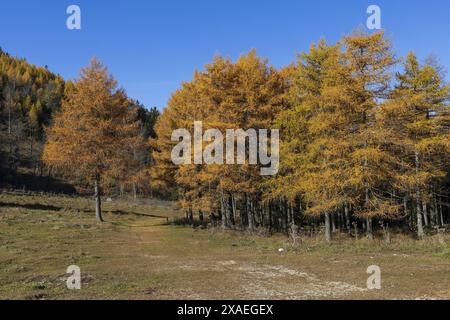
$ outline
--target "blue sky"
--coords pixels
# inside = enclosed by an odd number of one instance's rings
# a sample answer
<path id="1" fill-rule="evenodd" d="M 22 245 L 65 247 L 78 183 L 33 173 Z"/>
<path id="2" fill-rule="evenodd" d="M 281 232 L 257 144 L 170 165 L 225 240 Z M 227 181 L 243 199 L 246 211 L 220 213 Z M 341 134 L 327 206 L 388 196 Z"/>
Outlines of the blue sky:
<path id="1" fill-rule="evenodd" d="M 295 60 L 296 53 L 307 50 L 311 43 L 323 37 L 332 43 L 359 26 L 365 26 L 367 17 L 366 10 L 370 4 L 380 5 L 382 12 L 382 26 L 392 39 L 398 55 L 403 55 L 412 49 L 423 59 L 433 52 L 446 67 L 450 67 L 450 0 L 372 0 L 316 0 L 312 1 L 290 0 L 194 0 L 188 1 L 124 0 L 15 0 L 2 2 L 0 9 L 0 45 L 4 50 L 38 65 L 45 65 L 67 79 L 76 78 L 80 68 L 88 64 L 91 57 L 96 56 L 109 67 L 110 72 L 115 76 L 131 97 L 138 99 L 148 107 L 155 106 L 162 109 L 173 91 L 177 89 L 182 81 L 190 80 L 195 69 L 201 69 L 217 53 L 234 59 L 255 47 L 261 56 L 268 58 L 270 63 L 277 67 L 285 66 Z M 80 5 L 82 15 L 82 30 L 71 31 L 66 28 L 66 8 L 72 4 Z"/>

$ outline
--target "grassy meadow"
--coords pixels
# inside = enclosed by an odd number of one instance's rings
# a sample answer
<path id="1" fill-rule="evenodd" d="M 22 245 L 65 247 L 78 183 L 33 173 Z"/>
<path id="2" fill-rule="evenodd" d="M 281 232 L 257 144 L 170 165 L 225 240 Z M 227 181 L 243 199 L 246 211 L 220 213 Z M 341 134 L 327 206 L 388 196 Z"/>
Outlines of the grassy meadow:
<path id="1" fill-rule="evenodd" d="M 403 235 L 393 235 L 390 244 L 378 238 L 372 243 L 365 239 L 354 240 L 344 235 L 336 235 L 336 240 L 330 245 L 323 242 L 322 237 L 301 237 L 295 242 L 283 235 L 265 237 L 255 234 L 178 226 L 171 222 L 184 215 L 173 203 L 158 201 L 104 201 L 105 223 L 100 224 L 95 221 L 93 200 L 89 198 L 40 195 L 25 195 L 3 192 L 0 196 L 0 299 L 450 299 L 450 248 L 448 235 L 438 235 L 418 241 Z M 82 290 L 70 290 L 66 288 L 67 267 L 74 264 L 81 268 Z M 382 290 L 368 290 L 366 268 L 371 265 L 379 265 L 382 273 Z"/>

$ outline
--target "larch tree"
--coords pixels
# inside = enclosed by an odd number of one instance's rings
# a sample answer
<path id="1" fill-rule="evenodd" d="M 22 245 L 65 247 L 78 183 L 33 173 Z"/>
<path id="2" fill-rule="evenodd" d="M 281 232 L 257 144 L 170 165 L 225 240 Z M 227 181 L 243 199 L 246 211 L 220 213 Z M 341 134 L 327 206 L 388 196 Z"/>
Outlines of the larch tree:
<path id="1" fill-rule="evenodd" d="M 414 53 L 409 53 L 403 65 L 403 71 L 398 73 L 396 77 L 398 83 L 386 102 L 382 106 L 381 118 L 384 122 L 385 132 L 391 132 L 392 152 L 402 156 L 401 164 L 395 174 L 397 185 L 400 192 L 407 196 L 411 195 L 415 202 L 417 231 L 417 236 L 421 239 L 424 235 L 424 223 L 428 226 L 427 203 L 432 203 L 436 193 L 437 185 L 444 183 L 447 175 L 446 168 L 449 162 L 450 146 L 449 107 L 447 103 L 449 96 L 449 86 L 445 84 L 440 72 L 436 67 L 429 64 L 421 65 Z"/>
<path id="2" fill-rule="evenodd" d="M 372 217 L 391 217 L 397 213 L 398 206 L 380 191 L 388 185 L 393 168 L 396 162 L 386 148 L 384 133 L 377 121 L 376 117 L 379 101 L 387 92 L 390 76 L 389 70 L 395 62 L 389 43 L 380 32 L 372 35 L 356 34 L 347 37 L 337 45 L 329 46 L 323 40 L 317 45 L 312 46 L 308 54 L 303 54 L 294 74 L 291 92 L 291 109 L 281 114 L 279 121 L 284 129 L 282 142 L 284 159 L 282 161 L 285 175 L 279 179 L 279 184 L 294 196 L 302 196 L 306 213 L 325 216 L 325 239 L 330 242 L 335 218 L 344 209 L 349 230 L 348 214 L 351 206 L 354 217 L 365 218 L 368 238 L 373 238 L 372 225 Z"/>
<path id="3" fill-rule="evenodd" d="M 96 216 L 99 221 L 103 221 L 101 207 L 101 184 L 103 178 L 112 177 L 118 178 L 123 177 L 129 162 L 133 160 L 133 150 L 137 150 L 142 142 L 136 115 L 136 109 L 130 108 L 130 103 L 123 91 L 117 87 L 117 83 L 104 66 L 94 58 L 87 68 L 82 69 L 80 78 L 68 87 L 60 112 L 55 115 L 52 126 L 46 130 L 47 140 L 43 154 L 43 160 L 47 165 L 57 167 L 63 170 L 65 174 L 77 176 L 87 180 L 93 185 L 96 202 Z"/>
<path id="4" fill-rule="evenodd" d="M 309 52 L 299 56 L 299 61 L 291 73 L 292 84 L 289 95 L 292 107 L 280 113 L 277 121 L 282 130 L 281 154 L 283 155 L 281 162 L 281 176 L 273 179 L 272 197 L 286 196 L 292 203 L 300 196 L 305 203 L 305 213 L 313 215 L 323 215 L 325 219 L 325 241 L 331 241 L 331 217 L 344 199 L 338 196 L 342 193 L 336 183 L 338 164 L 334 162 L 339 159 L 332 150 L 337 150 L 341 142 L 340 135 L 336 127 L 333 123 L 338 116 L 336 107 L 325 102 L 324 91 L 330 80 L 331 70 L 338 67 L 339 46 L 328 46 L 323 39 L 316 45 L 312 45 Z"/>
<path id="5" fill-rule="evenodd" d="M 342 180 L 351 199 L 354 214 L 358 217 L 365 219 L 365 227 L 368 238 L 373 239 L 373 217 L 392 218 L 399 214 L 399 206 L 390 196 L 392 176 L 398 161 L 397 156 L 390 154 L 385 131 L 377 118 L 380 102 L 388 96 L 392 74 L 392 68 L 396 63 L 390 41 L 386 39 L 383 32 L 378 32 L 370 35 L 358 33 L 344 38 L 343 42 L 343 68 L 338 69 L 336 76 L 336 84 L 330 92 L 324 94 L 331 102 L 340 105 L 342 118 L 339 126 L 347 132 L 342 137 L 347 147 L 343 160 L 349 170 L 346 181 Z"/>

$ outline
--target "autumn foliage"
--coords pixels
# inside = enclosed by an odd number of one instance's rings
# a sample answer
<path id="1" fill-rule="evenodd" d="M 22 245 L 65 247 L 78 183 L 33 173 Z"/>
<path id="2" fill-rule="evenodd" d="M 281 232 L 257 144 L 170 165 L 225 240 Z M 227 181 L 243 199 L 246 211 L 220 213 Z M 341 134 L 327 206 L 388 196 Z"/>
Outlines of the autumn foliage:
<path id="1" fill-rule="evenodd" d="M 155 109 L 148 111 L 137 102 L 129 98 L 103 66 L 94 59 L 89 67 L 83 69 L 78 80 L 57 85 L 58 90 L 64 89 L 64 97 L 47 122 L 52 124 L 45 131 L 46 143 L 42 158 L 48 168 L 54 168 L 65 177 L 94 189 L 97 202 L 97 218 L 101 220 L 101 189 L 109 191 L 109 187 L 120 185 L 120 191 L 131 187 L 136 198 L 138 189 L 150 191 L 178 201 L 186 213 L 186 222 L 193 223 L 197 214 L 202 224 L 209 222 L 225 229 L 288 233 L 294 236 L 300 233 L 323 231 L 328 242 L 335 231 L 345 231 L 356 237 L 362 228 L 371 240 L 379 229 L 386 231 L 389 226 L 412 230 L 421 238 L 433 227 L 443 226 L 449 213 L 450 133 L 449 90 L 442 68 L 435 58 L 420 62 L 413 52 L 402 58 L 397 57 L 388 38 L 381 32 L 370 34 L 356 32 L 332 45 L 323 40 L 310 46 L 309 51 L 298 55 L 297 62 L 278 70 L 252 50 L 235 61 L 218 56 L 173 93 L 161 117 Z M 245 151 L 247 159 L 246 164 L 195 164 L 175 165 L 171 154 L 178 141 L 173 141 L 172 133 L 178 129 L 185 129 L 193 135 L 195 122 L 201 121 L 203 129 L 236 130 L 280 129 L 280 168 L 275 176 L 260 175 L 263 164 L 249 164 L 249 143 Z M 29 117 L 33 120 L 43 92 L 38 91 L 30 103 Z M 202 137 L 208 143 L 222 138 L 223 146 L 228 143 L 225 134 L 216 137 Z M 11 81 L 2 80 L 8 94 Z M 59 84 L 59 77 L 47 79 Z M 9 95 L 10 107 L 16 101 Z"/>
<path id="2" fill-rule="evenodd" d="M 134 175 L 137 164 L 135 155 L 137 151 L 144 147 L 144 141 L 140 133 L 136 109 L 132 108 L 129 100 L 123 91 L 117 88 L 117 83 L 108 73 L 104 66 L 94 59 L 89 67 L 83 69 L 79 80 L 67 86 L 64 100 L 62 104 L 61 111 L 54 116 L 53 125 L 46 130 L 47 140 L 43 155 L 44 162 L 48 165 L 63 169 L 66 175 L 73 175 L 83 178 L 94 186 L 97 200 L 97 219 L 102 220 L 100 205 L 100 183 L 109 178 L 128 179 Z"/>
<path id="3" fill-rule="evenodd" d="M 156 149 L 153 177 L 157 186 L 170 188 L 179 195 L 181 205 L 185 208 L 187 221 L 191 221 L 197 211 L 201 220 L 206 212 L 224 228 L 276 230 L 294 234 L 324 220 L 326 240 L 331 240 L 332 234 L 337 228 L 351 232 L 362 226 L 369 238 L 373 238 L 375 227 L 390 224 L 416 229 L 419 237 L 424 235 L 424 226 L 438 226 L 444 224 L 445 199 L 449 198 L 449 108 L 448 103 L 449 90 L 437 65 L 430 61 L 420 64 L 412 52 L 406 59 L 397 59 L 387 38 L 380 32 L 369 35 L 357 32 L 330 46 L 323 40 L 311 46 L 310 51 L 299 55 L 297 63 L 281 70 L 276 70 L 252 51 L 235 62 L 218 56 L 202 71 L 197 71 L 192 81 L 184 83 L 178 91 L 173 94 L 156 127 L 157 139 L 152 143 Z M 172 130 L 185 127 L 192 131 L 193 121 L 202 121 L 207 128 L 231 129 L 236 128 L 281 128 L 281 167 L 278 176 L 262 177 L 258 174 L 258 165 L 186 165 L 176 166 L 171 162 L 170 153 L 175 144 L 171 139 Z"/>

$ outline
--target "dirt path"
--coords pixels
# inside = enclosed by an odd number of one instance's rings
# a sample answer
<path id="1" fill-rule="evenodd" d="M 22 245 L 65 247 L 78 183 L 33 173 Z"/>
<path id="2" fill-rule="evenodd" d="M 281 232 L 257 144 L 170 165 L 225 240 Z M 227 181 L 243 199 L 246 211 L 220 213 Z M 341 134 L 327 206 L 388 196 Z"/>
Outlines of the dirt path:
<path id="1" fill-rule="evenodd" d="M 274 249 L 260 251 L 254 248 L 241 248 L 228 238 L 218 243 L 223 236 L 205 231 L 196 231 L 188 228 L 162 227 L 157 224 L 136 229 L 144 259 L 159 261 L 157 272 L 170 273 L 181 282 L 167 290 L 155 290 L 152 298 L 164 297 L 168 298 L 209 299 L 213 298 L 230 299 L 309 299 L 384 298 L 407 299 L 440 299 L 449 297 L 448 281 L 433 290 L 428 286 L 424 288 L 416 287 L 412 291 L 398 292 L 421 280 L 414 277 L 414 282 L 410 280 L 411 276 L 395 278 L 398 263 L 402 264 L 418 257 L 377 254 L 377 257 L 364 255 L 353 257 L 347 255 L 337 254 L 324 255 L 287 253 L 280 254 Z M 372 291 L 366 288 L 367 275 L 366 267 L 381 261 L 386 270 L 385 289 Z M 450 268 L 445 269 L 445 263 L 434 266 L 435 269 L 449 272 Z M 174 230 L 178 231 L 178 236 L 173 235 Z M 161 250 L 156 248 L 166 248 Z"/>
<path id="2" fill-rule="evenodd" d="M 450 263 L 448 259 L 448 246 L 439 239 L 428 239 L 426 243 L 394 238 L 390 246 L 375 242 L 345 240 L 330 246 L 323 243 L 321 239 L 306 239 L 294 249 L 284 236 L 265 237 L 235 232 L 221 232 L 168 225 L 165 216 L 174 217 L 180 214 L 169 204 L 141 205 L 122 203 L 107 204 L 105 210 L 105 224 L 97 224 L 89 211 L 91 204 L 90 199 L 31 197 L 0 195 L 0 240 L 0 298 L 13 299 L 450 299 Z M 68 265 L 79 265 L 82 273 L 82 290 L 72 291 L 67 289 L 65 272 Z M 382 290 L 366 290 L 367 269 L 371 264 L 380 266 L 382 273 Z"/>

